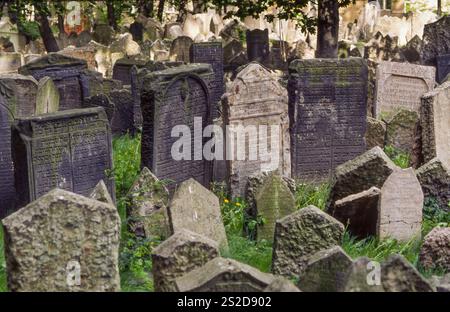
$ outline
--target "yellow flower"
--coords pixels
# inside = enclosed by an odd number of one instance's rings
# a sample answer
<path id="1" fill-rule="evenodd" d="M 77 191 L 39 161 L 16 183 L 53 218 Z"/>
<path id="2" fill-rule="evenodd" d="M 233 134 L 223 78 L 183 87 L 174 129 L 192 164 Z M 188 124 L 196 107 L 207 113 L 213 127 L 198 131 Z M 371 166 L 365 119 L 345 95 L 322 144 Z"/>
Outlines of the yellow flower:
<path id="1" fill-rule="evenodd" d="M 224 203 L 229 203 L 229 200 L 228 199 L 224 199 Z"/>
<path id="2" fill-rule="evenodd" d="M 242 205 L 240 203 L 236 203 L 236 206 L 240 207 Z"/>

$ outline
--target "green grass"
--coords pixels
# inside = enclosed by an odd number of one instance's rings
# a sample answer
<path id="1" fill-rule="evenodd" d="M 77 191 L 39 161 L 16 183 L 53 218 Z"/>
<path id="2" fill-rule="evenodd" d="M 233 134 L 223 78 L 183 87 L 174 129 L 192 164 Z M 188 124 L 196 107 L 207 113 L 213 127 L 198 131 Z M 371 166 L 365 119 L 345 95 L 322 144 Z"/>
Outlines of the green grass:
<path id="1" fill-rule="evenodd" d="M 325 209 L 326 202 L 327 202 L 330 191 L 330 185 L 327 183 L 316 185 L 307 184 L 303 183 L 298 183 L 296 189 L 296 193 L 295 195 L 296 199 L 296 203 L 297 209 L 301 209 L 310 205 L 313 205 L 323 210 Z"/>
<path id="2" fill-rule="evenodd" d="M 4 255 L 4 247 L 3 232 L 3 228 L 4 227 L 0 226 L 0 292 L 4 292 L 7 291 L 6 280 L 6 267 Z"/>
<path id="3" fill-rule="evenodd" d="M 395 165 L 399 166 L 401 168 L 405 169 L 411 166 L 411 155 L 408 154 L 410 153 L 406 153 L 392 146 L 385 146 L 384 151 L 389 158 L 393 161 Z"/>

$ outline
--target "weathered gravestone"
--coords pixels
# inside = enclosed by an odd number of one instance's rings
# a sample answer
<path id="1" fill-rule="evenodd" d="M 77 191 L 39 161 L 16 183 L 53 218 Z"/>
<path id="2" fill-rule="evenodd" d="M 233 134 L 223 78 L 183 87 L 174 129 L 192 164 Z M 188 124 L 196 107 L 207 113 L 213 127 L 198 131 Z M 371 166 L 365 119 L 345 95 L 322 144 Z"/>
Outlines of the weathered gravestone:
<path id="1" fill-rule="evenodd" d="M 269 55 L 270 51 L 269 44 L 269 34 L 268 29 L 263 30 L 257 29 L 253 30 L 246 30 L 247 52 L 249 62 L 256 61 L 263 64 L 267 64 L 269 60 Z"/>
<path id="2" fill-rule="evenodd" d="M 450 54 L 450 16 L 444 16 L 434 23 L 426 24 L 424 28 L 423 39 L 424 44 L 422 53 L 423 55 L 423 60 L 426 65 L 436 66 L 436 60 L 437 56 L 441 55 Z"/>
<path id="3" fill-rule="evenodd" d="M 262 292 L 266 287 L 272 283 L 275 277 L 270 274 L 261 272 L 250 266 L 231 259 L 226 259 L 218 257 L 206 263 L 204 266 L 203 266 L 192 271 L 181 277 L 176 279 L 176 286 L 178 291 L 183 292 Z"/>
<path id="4" fill-rule="evenodd" d="M 303 291 L 310 292 L 337 292 L 343 290 L 345 283 L 345 277 L 348 270 L 352 264 L 352 260 L 340 246 L 335 246 L 328 249 L 320 251 L 311 256 L 304 270 L 299 275 L 298 287 Z"/>
<path id="5" fill-rule="evenodd" d="M 257 238 L 273 241 L 274 232 L 276 221 L 296 211 L 295 199 L 293 194 L 283 178 L 275 174 L 270 174 L 264 181 L 262 186 L 257 189 L 255 196 L 255 205 L 256 211 L 252 211 L 251 216 L 255 218 L 262 216 L 265 220 L 265 224 L 257 226 Z"/>
<path id="6" fill-rule="evenodd" d="M 0 204 L 0 219 L 4 217 L 13 209 L 14 205 L 15 188 L 14 187 L 14 173 L 11 152 L 11 123 L 12 117 L 9 112 L 8 105 L 2 95 L 0 95 Z"/>
<path id="7" fill-rule="evenodd" d="M 269 70 L 257 63 L 250 63 L 240 71 L 229 87 L 229 91 L 222 98 L 224 123 L 227 127 L 226 158 L 228 162 L 228 181 L 232 196 L 244 196 L 248 177 L 254 174 L 262 172 L 276 171 L 285 176 L 291 176 L 287 95 L 286 91 L 278 82 Z"/>
<path id="8" fill-rule="evenodd" d="M 78 36 L 76 41 L 75 42 L 75 46 L 78 47 L 83 47 L 87 45 L 92 39 L 92 37 L 91 33 L 87 30 L 83 30 Z"/>
<path id="9" fill-rule="evenodd" d="M 135 133 L 134 118 L 134 111 L 133 100 L 131 91 L 125 89 L 120 90 L 114 90 L 110 92 L 109 97 L 114 104 L 115 112 L 113 117 L 111 121 L 111 130 L 113 135 L 123 135 L 127 133 L 133 134 Z"/>
<path id="10" fill-rule="evenodd" d="M 289 67 L 289 108 L 292 162 L 292 176 L 305 181 L 322 181 L 330 177 L 335 167 L 365 152 L 366 113 L 368 68 L 364 60 L 359 58 L 335 60 L 330 59 L 294 60 Z"/>
<path id="11" fill-rule="evenodd" d="M 384 116 L 390 116 L 401 109 L 406 109 L 412 111 L 418 112 L 420 107 L 420 100 L 424 93 L 430 91 L 434 88 L 435 80 L 435 68 L 430 66 L 425 66 L 405 63 L 391 62 L 382 62 L 377 66 L 376 89 L 376 98 L 375 109 L 377 118 Z"/>
<path id="12" fill-rule="evenodd" d="M 91 45 L 90 46 L 80 47 L 77 48 L 71 47 L 66 48 L 62 50 L 58 51 L 58 53 L 66 56 L 78 59 L 85 60 L 89 69 L 94 71 L 97 69 L 97 65 L 96 60 L 97 49 Z"/>
<path id="13" fill-rule="evenodd" d="M 427 199 L 432 199 L 436 200 L 440 208 L 445 211 L 450 211 L 450 208 L 448 204 L 450 201 L 450 170 L 449 166 L 445 164 L 438 158 L 434 158 L 419 168 L 416 172 L 417 177 L 421 185 L 424 196 Z"/>
<path id="14" fill-rule="evenodd" d="M 105 24 L 96 24 L 94 27 L 94 31 L 92 36 L 94 41 L 107 46 L 111 44 L 113 39 L 114 31 L 109 25 Z"/>
<path id="15" fill-rule="evenodd" d="M 389 257 L 386 261 L 382 263 L 381 270 L 381 282 L 383 287 L 386 292 L 432 292 L 434 291 L 430 283 L 419 273 L 415 267 L 406 260 L 402 255 L 394 254 Z"/>
<path id="16" fill-rule="evenodd" d="M 380 276 L 376 274 L 376 262 L 372 262 L 369 258 L 365 257 L 360 257 L 354 261 L 346 273 L 344 279 L 344 286 L 342 291 L 347 292 L 385 292 L 381 284 Z"/>
<path id="17" fill-rule="evenodd" d="M 110 194 L 106 185 L 102 179 L 96 186 L 93 190 L 88 197 L 95 200 L 109 204 L 115 206 L 115 204 Z"/>
<path id="18" fill-rule="evenodd" d="M 136 58 L 130 57 L 132 58 L 122 58 L 118 60 L 114 63 L 113 71 L 113 75 L 112 78 L 118 80 L 123 81 L 121 82 L 125 85 L 131 85 L 131 70 L 133 66 L 137 66 L 135 67 L 140 68 L 146 67 L 145 66 L 148 61 L 148 60 Z"/>
<path id="19" fill-rule="evenodd" d="M 225 250 L 228 248 L 228 244 L 222 219 L 219 201 L 216 195 L 204 187 L 195 180 L 191 178 L 178 186 L 172 198 L 168 208 L 169 221 L 171 232 L 175 233 L 183 228 L 205 236 L 218 242 L 220 248 Z"/>
<path id="20" fill-rule="evenodd" d="M 88 108 L 101 107 L 105 110 L 108 120 L 111 124 L 114 117 L 116 113 L 116 109 L 114 104 L 111 100 L 107 95 L 103 93 L 101 93 L 85 98 L 84 102 L 83 107 Z"/>
<path id="21" fill-rule="evenodd" d="M 195 269 L 201 267 L 211 260 L 219 256 L 218 243 L 206 237 L 183 229 L 173 235 L 152 251 L 152 271 L 154 279 L 155 291 L 160 292 L 173 292 L 177 290 L 175 280 Z"/>
<path id="22" fill-rule="evenodd" d="M 367 128 L 365 137 L 367 150 L 369 150 L 376 146 L 378 146 L 384 149 L 385 143 L 386 129 L 386 125 L 384 121 L 380 120 L 371 117 L 367 117 Z"/>
<path id="23" fill-rule="evenodd" d="M 186 36 L 180 36 L 173 40 L 173 41 L 170 48 L 170 60 L 173 61 L 181 61 L 187 63 L 189 63 L 190 59 L 190 50 L 192 43 L 193 45 L 193 41 L 190 37 Z"/>
<path id="24" fill-rule="evenodd" d="M 380 215 L 379 210 L 379 203 L 381 192 L 377 187 L 371 187 L 370 189 L 356 194 L 350 195 L 335 202 L 331 215 L 348 227 L 347 230 L 353 235 L 360 238 L 377 235 L 377 228 L 378 220 Z"/>
<path id="25" fill-rule="evenodd" d="M 7 282 L 10 291 L 40 291 L 44 292 L 85 291 L 120 291 L 120 279 L 118 265 L 120 230 L 120 218 L 116 208 L 111 205 L 62 190 L 55 189 L 6 218 L 2 221 L 4 229 Z"/>
<path id="26" fill-rule="evenodd" d="M 20 208 L 56 187 L 61 189 L 68 190 L 81 195 L 88 196 L 101 179 L 107 183 L 110 194 L 114 197 L 115 192 L 114 181 L 109 175 L 112 168 L 112 148 L 110 127 L 105 113 L 102 108 L 86 109 L 65 111 L 33 117 L 16 119 L 14 126 L 12 138 L 16 188 L 22 190 L 16 194 L 16 208 Z"/>
<path id="27" fill-rule="evenodd" d="M 422 220 L 422 213 L 424 197 L 420 184 L 416 177 L 414 170 L 411 168 L 407 169 L 396 169 L 386 180 L 381 189 L 381 196 L 379 204 L 379 212 L 380 216 L 378 225 L 377 234 L 381 239 L 389 237 L 406 242 L 420 235 Z"/>
<path id="28" fill-rule="evenodd" d="M 277 221 L 275 231 L 273 250 L 272 272 L 277 275 L 282 275 L 291 278 L 297 277 L 306 266 L 309 259 L 312 255 L 319 251 L 327 249 L 340 243 L 344 230 L 344 225 L 315 206 L 308 206 L 300 210 Z"/>
<path id="29" fill-rule="evenodd" d="M 450 227 L 436 227 L 425 236 L 423 244 L 420 251 L 419 262 L 422 268 L 426 270 L 443 270 L 446 272 L 450 272 Z"/>
<path id="30" fill-rule="evenodd" d="M 60 110 L 82 108 L 84 98 L 89 96 L 89 85 L 84 76 L 83 72 L 87 69 L 87 63 L 83 60 L 70 57 L 56 53 L 50 53 L 23 66 L 19 69 L 19 73 L 26 75 L 30 75 L 39 80 L 46 76 L 50 77 L 53 81 L 58 89 L 60 96 Z"/>
<path id="31" fill-rule="evenodd" d="M 437 56 L 437 81 L 438 83 L 442 83 L 446 80 L 445 79 L 450 72 L 450 54 L 445 54 L 447 55 L 441 55 Z"/>
<path id="32" fill-rule="evenodd" d="M 418 112 L 405 109 L 399 109 L 386 123 L 386 145 L 393 147 L 412 156 L 415 144 L 415 140 L 417 135 L 416 131 L 419 120 Z"/>
<path id="33" fill-rule="evenodd" d="M 38 91 L 38 82 L 33 77 L 16 74 L 4 74 L 0 76 L 0 92 L 7 102 L 10 109 L 14 114 L 15 117 L 27 117 L 35 115 L 36 111 L 36 99 Z"/>
<path id="34" fill-rule="evenodd" d="M 127 196 L 126 209 L 127 215 L 129 219 L 128 225 L 131 232 L 140 237 L 164 239 L 170 235 L 169 232 L 168 213 L 167 209 L 169 198 L 169 192 L 162 182 L 155 177 L 148 168 L 144 167 L 128 192 Z"/>
<path id="35" fill-rule="evenodd" d="M 57 112 L 59 109 L 60 96 L 58 90 L 50 77 L 45 77 L 40 80 L 38 84 L 38 88 L 36 98 L 36 107 L 35 114 L 38 115 Z"/>
<path id="36" fill-rule="evenodd" d="M 425 162 L 427 162 L 436 157 L 437 157 L 448 166 L 450 166 L 450 122 L 450 81 L 443 84 L 431 92 L 428 93 L 423 96 L 420 112 L 420 122 L 422 130 L 422 155 Z"/>
<path id="37" fill-rule="evenodd" d="M 210 87 L 212 111 L 212 118 L 217 118 L 219 115 L 219 103 L 221 98 L 225 91 L 224 75 L 223 62 L 223 53 L 222 42 L 218 41 L 219 42 L 211 42 L 193 43 L 190 49 L 190 63 L 206 63 L 211 65 L 213 69 L 214 75 L 214 79 L 210 83 Z"/>
<path id="38" fill-rule="evenodd" d="M 264 292 L 301 292 L 291 281 L 285 278 L 280 276 L 276 276 L 273 280 L 264 290 Z"/>
<path id="39" fill-rule="evenodd" d="M 21 53 L 15 52 L 0 52 L 0 73 L 14 73 L 19 69 L 22 64 L 22 57 Z"/>
<path id="40" fill-rule="evenodd" d="M 208 187 L 211 180 L 212 169 L 211 162 L 202 155 L 203 148 L 206 139 L 201 137 L 205 127 L 212 124 L 211 115 L 210 96 L 206 83 L 213 75 L 210 64 L 192 64 L 150 73 L 143 78 L 141 94 L 141 105 L 143 120 L 142 147 L 141 153 L 142 157 L 142 166 L 146 166 L 160 179 L 169 179 L 173 181 L 168 187 L 172 191 L 177 183 L 193 178 Z"/>

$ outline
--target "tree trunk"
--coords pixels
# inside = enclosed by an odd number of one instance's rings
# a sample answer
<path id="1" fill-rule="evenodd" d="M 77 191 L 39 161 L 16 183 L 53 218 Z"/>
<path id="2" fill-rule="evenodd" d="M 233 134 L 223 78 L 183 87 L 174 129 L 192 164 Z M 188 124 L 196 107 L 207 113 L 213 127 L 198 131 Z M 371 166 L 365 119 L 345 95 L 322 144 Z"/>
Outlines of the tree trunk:
<path id="1" fill-rule="evenodd" d="M 60 14 L 58 14 L 58 25 L 59 33 L 61 34 L 65 33 L 64 24 L 64 17 Z"/>
<path id="2" fill-rule="evenodd" d="M 317 43 L 316 58 L 337 58 L 338 52 L 338 42 L 339 22 L 338 1 L 332 0 L 318 0 L 318 26 Z"/>
<path id="3" fill-rule="evenodd" d="M 107 8 L 107 13 L 108 23 L 113 29 L 117 31 L 118 29 L 118 27 L 114 9 L 114 4 L 112 0 L 110 0 L 106 2 Z"/>
<path id="4" fill-rule="evenodd" d="M 437 15 L 440 16 L 442 15 L 442 0 L 437 0 Z"/>
<path id="5" fill-rule="evenodd" d="M 39 28 L 40 34 L 43 40 L 43 42 L 47 52 L 57 52 L 60 50 L 57 43 L 50 26 L 47 16 L 43 15 L 43 14 L 38 12 L 37 15 L 37 20 L 39 23 Z"/>
<path id="6" fill-rule="evenodd" d="M 163 18 L 164 8 L 165 4 L 165 0 L 161 0 L 159 1 L 157 17 L 160 22 L 162 22 Z"/>

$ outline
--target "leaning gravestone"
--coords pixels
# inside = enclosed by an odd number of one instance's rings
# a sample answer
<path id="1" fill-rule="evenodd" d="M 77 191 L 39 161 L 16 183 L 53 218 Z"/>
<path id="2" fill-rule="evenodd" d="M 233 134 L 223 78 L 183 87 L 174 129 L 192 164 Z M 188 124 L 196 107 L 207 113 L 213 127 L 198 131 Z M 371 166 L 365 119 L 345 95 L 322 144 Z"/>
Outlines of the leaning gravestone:
<path id="1" fill-rule="evenodd" d="M 300 273 L 299 278 L 298 286 L 302 291 L 309 292 L 338 292 L 344 288 L 346 273 L 352 264 L 352 260 L 340 246 L 335 246 L 326 250 L 322 250 L 312 255 L 307 264 L 306 268 Z"/>
<path id="2" fill-rule="evenodd" d="M 127 194 L 126 208 L 127 216 L 129 219 L 128 225 L 130 231 L 139 237 L 166 239 L 169 235 L 168 213 L 167 209 L 169 198 L 169 192 L 162 182 L 155 177 L 148 168 L 144 167 L 139 175 L 131 187 Z"/>
<path id="3" fill-rule="evenodd" d="M 436 157 L 440 159 L 448 166 L 450 166 L 450 137 L 449 133 L 450 129 L 450 81 L 443 84 L 431 92 L 424 95 L 422 99 L 422 103 L 420 113 L 420 122 L 422 130 L 422 155 L 425 162 L 427 162 Z"/>
<path id="4" fill-rule="evenodd" d="M 16 194 L 16 208 L 20 208 L 43 195 L 54 188 L 65 189 L 81 195 L 88 196 L 100 180 L 104 180 L 107 184 L 111 196 L 115 195 L 114 180 L 109 176 L 109 172 L 112 168 L 112 148 L 110 128 L 105 112 L 102 108 L 85 109 L 65 111 L 33 117 L 16 119 L 13 129 L 13 158 L 16 169 L 15 174 L 16 185 L 21 191 Z"/>
<path id="5" fill-rule="evenodd" d="M 437 56 L 437 79 L 438 83 L 443 83 L 448 74 L 450 74 L 450 54 L 445 54 L 447 55 L 443 55 Z"/>
<path id="6" fill-rule="evenodd" d="M 277 221 L 275 229 L 275 235 L 273 247 L 273 251 L 272 272 L 277 275 L 282 275 L 289 278 L 296 278 L 306 266 L 309 259 L 312 255 L 319 251 L 327 249 L 340 243 L 344 230 L 344 225 L 315 206 L 308 206 L 300 210 Z"/>
<path id="7" fill-rule="evenodd" d="M 186 36 L 180 36 L 173 40 L 173 41 L 170 48 L 170 60 L 173 61 L 181 61 L 187 63 L 189 63 L 190 59 L 190 50 L 192 43 L 193 45 L 193 41 L 190 37 Z"/>
<path id="8" fill-rule="evenodd" d="M 422 54 L 423 52 L 423 60 L 426 65 L 436 66 L 436 58 L 441 55 L 450 54 L 450 16 L 444 16 L 437 21 L 433 23 L 426 24 L 424 28 L 423 39 L 424 44 Z"/>
<path id="9" fill-rule="evenodd" d="M 439 206 L 442 210 L 450 212 L 450 208 L 448 204 L 450 201 L 450 168 L 445 164 L 438 158 L 435 158 L 430 161 L 419 168 L 416 172 L 417 177 L 421 185 L 423 193 L 425 198 L 437 200 Z"/>
<path id="10" fill-rule="evenodd" d="M 39 115 L 57 112 L 59 110 L 59 106 L 60 96 L 58 90 L 50 77 L 44 77 L 39 81 L 36 99 L 36 109 L 35 114 Z"/>
<path id="11" fill-rule="evenodd" d="M 142 166 L 146 166 L 160 179 L 169 179 L 173 182 L 168 186 L 170 191 L 174 190 L 175 185 L 192 177 L 204 185 L 209 187 L 212 171 L 211 161 L 202 156 L 203 147 L 207 140 L 201 136 L 205 127 L 212 124 L 210 107 L 210 96 L 206 83 L 212 76 L 211 66 L 206 64 L 192 64 L 150 73 L 143 78 L 141 93 L 141 104 L 143 120 L 142 147 Z M 180 130 L 172 136 L 175 126 Z M 183 144 L 182 139 L 190 144 Z"/>
<path id="12" fill-rule="evenodd" d="M 412 111 L 418 112 L 420 107 L 420 100 L 424 93 L 431 91 L 434 87 L 436 71 L 435 67 L 395 62 L 382 62 L 377 66 L 376 89 L 376 101 L 375 105 L 376 117 L 390 116 L 401 109 L 406 109 Z"/>
<path id="13" fill-rule="evenodd" d="M 89 96 L 89 90 L 88 83 L 84 77 L 83 71 L 87 69 L 87 64 L 84 60 L 73 58 L 56 53 L 50 53 L 25 65 L 19 69 L 19 73 L 26 75 L 30 75 L 39 80 L 46 76 L 50 77 L 53 81 L 58 89 L 60 96 L 60 110 L 74 109 L 83 107 L 83 98 Z"/>
<path id="14" fill-rule="evenodd" d="M 2 74 L 0 77 L 0 92 L 7 102 L 10 109 L 13 112 L 15 117 L 27 117 L 35 115 L 36 111 L 36 101 L 38 90 L 38 82 L 33 77 L 16 74 Z"/>
<path id="15" fill-rule="evenodd" d="M 290 189 L 280 175 L 272 174 L 266 178 L 262 186 L 257 191 L 255 199 L 255 204 L 256 211 L 253 212 L 253 217 L 261 216 L 265 219 L 265 223 L 257 226 L 257 238 L 273 241 L 274 232 L 276 221 L 296 211 L 295 199 Z"/>
<path id="16" fill-rule="evenodd" d="M 217 242 L 203 236 L 184 229 L 182 229 L 163 242 L 152 251 L 152 271 L 154 279 L 155 291 L 160 292 L 172 292 L 176 291 L 175 280 L 195 269 L 201 267 L 211 260 L 219 256 L 219 250 Z"/>
<path id="17" fill-rule="evenodd" d="M 214 79 L 210 82 L 212 113 L 212 118 L 217 118 L 219 114 L 218 106 L 221 98 L 225 91 L 223 61 L 223 53 L 222 42 L 218 41 L 219 42 L 211 42 L 193 43 L 191 47 L 190 54 L 190 59 L 191 63 L 204 63 L 211 64 L 214 72 Z"/>
<path id="18" fill-rule="evenodd" d="M 120 291 L 120 280 L 118 264 L 120 229 L 120 219 L 117 210 L 114 206 L 62 190 L 55 189 L 6 218 L 2 222 L 4 226 L 6 267 L 8 285 L 9 291 L 40 291 L 44 292 L 87 291 L 101 292 Z"/>
<path id="19" fill-rule="evenodd" d="M 203 266 L 192 271 L 181 277 L 176 279 L 175 283 L 178 291 L 183 292 L 262 292 L 266 287 L 272 283 L 275 278 L 272 274 L 264 273 L 250 266 L 231 259 L 218 257 L 206 263 L 204 266 Z"/>
<path id="20" fill-rule="evenodd" d="M 411 168 L 407 169 L 397 169 L 387 178 L 381 189 L 381 196 L 379 204 L 379 219 L 377 233 L 381 239 L 389 237 L 406 242 L 420 235 L 422 222 L 422 213 L 424 197 L 420 184 L 416 177 L 414 170 Z"/>
<path id="21" fill-rule="evenodd" d="M 367 128 L 365 137 L 367 150 L 369 150 L 376 146 L 378 146 L 384 149 L 385 143 L 386 129 L 386 125 L 384 121 L 380 120 L 371 117 L 367 117 Z"/>
<path id="22" fill-rule="evenodd" d="M 7 104 L 2 95 L 0 95 L 0 204 L 0 219 L 4 217 L 13 209 L 14 205 L 15 188 L 14 187 L 14 172 L 11 151 L 11 122 L 12 116 L 10 116 L 9 110 Z"/>
<path id="23" fill-rule="evenodd" d="M 229 247 L 222 219 L 219 201 L 218 197 L 213 193 L 204 187 L 195 180 L 191 178 L 178 186 L 172 198 L 168 208 L 169 220 L 171 231 L 175 233 L 182 229 L 186 229 L 205 236 L 218 242 L 220 248 L 225 250 Z"/>
<path id="24" fill-rule="evenodd" d="M 328 59 L 293 60 L 288 68 L 290 73 L 288 87 L 289 94 L 292 167 L 292 173 L 293 177 L 306 181 L 320 182 L 329 178 L 335 167 L 365 152 L 366 113 L 368 68 L 364 60 L 359 58 L 337 60 Z"/>
<path id="25" fill-rule="evenodd" d="M 247 48 L 247 54 L 249 62 L 256 61 L 260 63 L 265 64 L 269 61 L 269 55 L 270 51 L 269 44 L 269 33 L 268 29 L 262 30 L 257 29 L 253 30 L 247 30 L 246 34 Z"/>
<path id="26" fill-rule="evenodd" d="M 285 176 L 291 176 L 290 147 L 288 117 L 287 92 L 278 82 L 269 70 L 257 63 L 250 63 L 240 71 L 233 82 L 229 85 L 229 90 L 222 99 L 223 109 L 223 120 L 227 128 L 228 139 L 226 149 L 229 162 L 228 171 L 229 186 L 233 197 L 244 196 L 247 180 L 251 175 L 263 172 L 276 171 Z"/>

